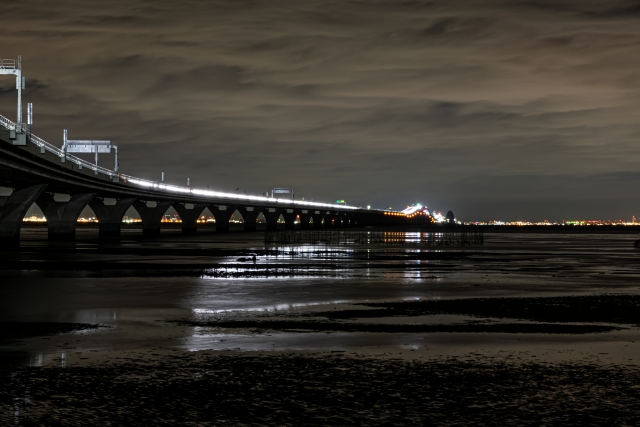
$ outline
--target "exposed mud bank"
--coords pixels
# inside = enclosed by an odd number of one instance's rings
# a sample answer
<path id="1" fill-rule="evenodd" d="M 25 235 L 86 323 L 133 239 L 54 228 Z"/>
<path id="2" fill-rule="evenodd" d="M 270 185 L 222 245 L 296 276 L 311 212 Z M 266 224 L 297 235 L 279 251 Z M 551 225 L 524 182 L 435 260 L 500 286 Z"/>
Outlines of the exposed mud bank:
<path id="1" fill-rule="evenodd" d="M 453 359 L 427 363 L 332 356 L 273 355 L 269 356 L 219 356 L 209 353 L 183 354 L 139 360 L 128 360 L 101 366 L 60 368 L 22 368 L 0 385 L 0 424 L 5 425 L 199 425 L 442 425 L 638 425 L 640 421 L 640 371 L 636 368 L 585 364 L 569 365 L 458 362 Z"/>

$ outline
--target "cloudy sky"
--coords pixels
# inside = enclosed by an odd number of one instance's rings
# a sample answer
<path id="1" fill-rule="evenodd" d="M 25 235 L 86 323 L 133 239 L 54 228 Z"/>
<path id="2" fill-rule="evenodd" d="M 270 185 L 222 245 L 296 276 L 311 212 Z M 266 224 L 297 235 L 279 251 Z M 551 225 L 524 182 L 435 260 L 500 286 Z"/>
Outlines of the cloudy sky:
<path id="1" fill-rule="evenodd" d="M 64 127 L 71 138 L 111 139 L 119 143 L 123 173 L 156 180 L 164 170 L 169 182 L 205 187 L 258 194 L 274 187 L 293 187 L 297 197 L 327 201 L 345 198 L 349 204 L 400 208 L 417 201 L 441 211 L 452 209 L 460 220 L 523 219 L 629 218 L 640 213 L 640 2 L 611 0 L 487 1 L 483 0 L 249 1 L 43 1 L 25 0 L 0 2 L 0 57 L 14 58 L 21 53 L 27 84 L 23 102 L 34 102 L 34 133 L 60 146 Z M 15 120 L 16 83 L 9 77 L 0 80 L 0 114 Z M 105 155 L 103 166 L 113 165 Z"/>

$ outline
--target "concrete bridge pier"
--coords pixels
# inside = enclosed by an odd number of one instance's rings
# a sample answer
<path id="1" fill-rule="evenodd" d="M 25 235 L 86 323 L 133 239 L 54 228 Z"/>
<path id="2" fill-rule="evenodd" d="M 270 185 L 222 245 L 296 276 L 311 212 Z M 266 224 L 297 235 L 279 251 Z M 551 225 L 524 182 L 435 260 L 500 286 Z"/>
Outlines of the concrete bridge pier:
<path id="1" fill-rule="evenodd" d="M 137 199 L 133 198 L 121 199 L 117 201 L 114 205 L 105 205 L 103 199 L 99 198 L 94 198 L 89 204 L 89 205 L 96 215 L 99 222 L 99 237 L 119 237 L 121 233 L 122 220 L 124 215 Z"/>
<path id="2" fill-rule="evenodd" d="M 300 217 L 300 228 L 303 229 L 309 229 L 310 227 L 310 220 L 312 216 L 312 214 L 307 210 L 303 210 L 299 213 Z"/>
<path id="3" fill-rule="evenodd" d="M 226 233 L 230 231 L 230 224 L 229 226 L 230 219 L 233 214 L 238 208 L 235 206 L 213 205 L 209 205 L 209 209 L 215 217 L 216 221 L 216 232 L 222 233 Z"/>
<path id="4" fill-rule="evenodd" d="M 318 229 L 321 225 L 322 224 L 318 221 L 322 221 L 321 220 L 318 215 L 314 214 L 310 214 L 310 219 L 314 222 L 310 223 L 309 224 L 309 228 Z"/>
<path id="5" fill-rule="evenodd" d="M 383 215 L 379 214 L 372 214 L 368 213 L 366 214 L 362 214 L 362 219 L 361 217 L 362 225 L 366 226 L 370 226 L 387 225 L 385 222 L 387 219 L 387 217 Z"/>
<path id="6" fill-rule="evenodd" d="M 207 203 L 200 204 L 196 204 L 191 208 L 186 208 L 186 205 L 181 203 L 174 203 L 173 207 L 179 215 L 182 222 L 182 232 L 186 234 L 195 234 L 197 231 L 197 221 L 201 214 L 207 206 Z"/>
<path id="7" fill-rule="evenodd" d="M 341 228 L 345 228 L 349 227 L 349 218 L 343 213 L 345 212 L 341 212 L 338 217 L 339 218 L 338 223 L 340 227 Z"/>
<path id="8" fill-rule="evenodd" d="M 10 196 L 4 196 L 0 197 L 0 246 L 19 246 L 20 233 L 23 219 L 26 214 L 28 209 L 43 192 L 47 186 L 46 184 L 41 184 L 14 191 Z"/>
<path id="9" fill-rule="evenodd" d="M 322 216 L 323 222 L 324 220 L 323 228 L 327 229 L 332 228 L 333 228 L 332 218 L 331 216 L 327 214 L 323 214 Z"/>
<path id="10" fill-rule="evenodd" d="M 35 202 L 43 212 L 47 219 L 48 235 L 48 240 L 65 241 L 71 241 L 75 240 L 77 220 L 82 211 L 90 202 L 94 197 L 96 193 L 89 193 L 73 195 L 68 202 L 56 202 L 51 194 L 42 193 Z"/>
<path id="11" fill-rule="evenodd" d="M 340 212 L 336 212 L 333 214 L 334 224 L 334 228 L 342 228 L 342 216 L 338 213 Z"/>
<path id="12" fill-rule="evenodd" d="M 313 229 L 321 229 L 323 225 L 322 223 L 323 217 L 320 211 L 316 211 L 312 213 L 313 223 Z"/>
<path id="13" fill-rule="evenodd" d="M 148 207 L 145 202 L 138 200 L 132 204 L 140 216 L 142 221 L 143 233 L 145 235 L 153 235 L 160 234 L 160 227 L 162 218 L 168 208 L 173 204 L 170 201 L 158 202 L 155 207 Z"/>
<path id="14" fill-rule="evenodd" d="M 277 222 L 282 211 L 278 209 L 272 208 L 267 208 L 263 213 L 267 222 L 267 229 L 272 230 L 276 230 L 278 227 L 278 222 Z"/>
<path id="15" fill-rule="evenodd" d="M 257 219 L 261 212 L 260 212 L 259 208 L 255 207 L 239 207 L 238 210 L 243 217 L 244 225 L 244 232 L 253 232 L 257 231 L 256 225 Z"/>
<path id="16" fill-rule="evenodd" d="M 285 229 L 290 230 L 294 230 L 295 228 L 295 221 L 297 217 L 297 213 L 292 209 L 286 209 L 281 212 L 285 222 Z"/>

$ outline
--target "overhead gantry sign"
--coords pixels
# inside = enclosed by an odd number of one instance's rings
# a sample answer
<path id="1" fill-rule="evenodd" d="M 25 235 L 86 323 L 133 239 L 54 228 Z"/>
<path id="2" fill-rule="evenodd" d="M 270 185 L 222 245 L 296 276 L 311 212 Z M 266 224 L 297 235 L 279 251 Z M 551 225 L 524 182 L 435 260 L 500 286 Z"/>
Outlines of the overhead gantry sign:
<path id="1" fill-rule="evenodd" d="M 63 135 L 63 143 L 62 150 L 65 156 L 68 153 L 95 153 L 95 165 L 98 166 L 98 153 L 110 153 L 113 148 L 115 151 L 115 161 L 114 172 L 118 173 L 118 154 L 117 145 L 108 140 L 67 140 L 68 133 L 65 128 Z"/>
<path id="2" fill-rule="evenodd" d="M 22 122 L 22 91 L 25 87 L 25 78 L 22 74 L 21 67 L 21 56 L 18 56 L 18 60 L 12 59 L 0 59 L 0 75 L 16 75 L 16 89 L 18 90 L 17 111 L 17 120 L 14 129 L 12 129 L 11 135 L 14 145 L 26 145 L 26 127 Z"/>

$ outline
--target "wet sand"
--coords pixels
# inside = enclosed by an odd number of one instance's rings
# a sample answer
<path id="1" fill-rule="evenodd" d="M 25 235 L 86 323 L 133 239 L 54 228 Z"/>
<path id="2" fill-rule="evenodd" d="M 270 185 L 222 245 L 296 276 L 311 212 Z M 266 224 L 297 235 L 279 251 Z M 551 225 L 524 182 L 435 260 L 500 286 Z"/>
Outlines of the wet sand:
<path id="1" fill-rule="evenodd" d="M 484 246 L 461 248 L 449 247 L 347 246 L 321 249 L 313 246 L 265 247 L 260 233 L 217 235 L 208 231 L 186 238 L 173 230 L 154 239 L 143 239 L 126 229 L 121 242 L 98 242 L 95 229 L 82 228 L 76 243 L 47 243 L 40 228 L 26 230 L 22 251 L 1 254 L 0 343 L 1 371 L 0 416 L 1 425 L 174 424 L 310 425 L 455 424 L 601 424 L 635 425 L 638 421 L 640 324 L 640 250 L 633 247 L 634 235 L 486 234 Z"/>

